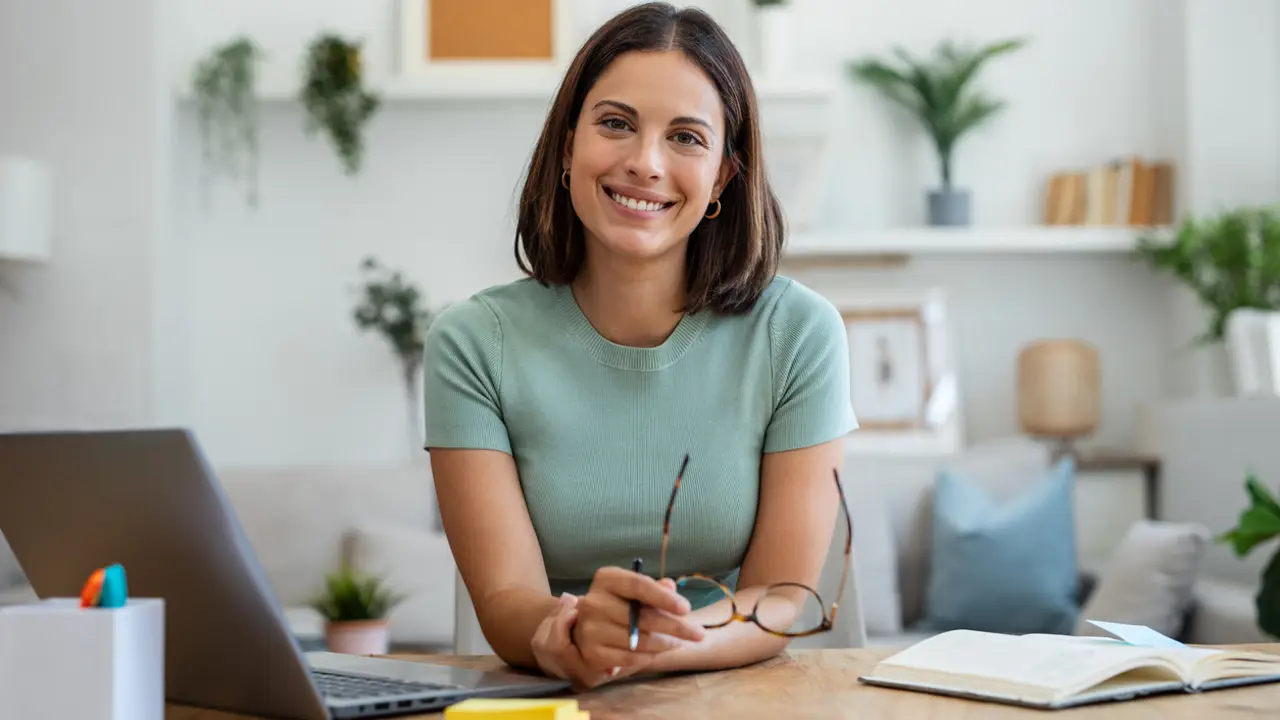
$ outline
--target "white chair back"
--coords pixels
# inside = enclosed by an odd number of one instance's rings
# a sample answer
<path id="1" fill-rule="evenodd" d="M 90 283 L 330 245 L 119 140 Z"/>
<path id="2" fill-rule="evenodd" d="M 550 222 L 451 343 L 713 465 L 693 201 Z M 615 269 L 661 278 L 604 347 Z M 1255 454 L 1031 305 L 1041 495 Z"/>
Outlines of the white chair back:
<path id="1" fill-rule="evenodd" d="M 479 623 L 472 600 L 459 572 L 455 571 L 455 603 L 454 646 L 453 653 L 457 655 L 490 655 L 494 654 L 484 635 Z"/>

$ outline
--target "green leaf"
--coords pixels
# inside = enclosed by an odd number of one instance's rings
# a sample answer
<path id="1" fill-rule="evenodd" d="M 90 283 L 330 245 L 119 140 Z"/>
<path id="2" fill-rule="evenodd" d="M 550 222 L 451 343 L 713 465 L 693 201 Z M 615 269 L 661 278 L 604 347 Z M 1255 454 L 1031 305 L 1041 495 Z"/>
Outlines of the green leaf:
<path id="1" fill-rule="evenodd" d="M 1249 506 L 1240 515 L 1236 527 L 1220 536 L 1218 540 L 1229 542 L 1238 558 L 1245 556 L 1256 546 L 1280 535 L 1280 505 L 1265 487 L 1257 479 L 1254 475 L 1250 474 L 1246 481 L 1246 491 L 1251 501 Z"/>

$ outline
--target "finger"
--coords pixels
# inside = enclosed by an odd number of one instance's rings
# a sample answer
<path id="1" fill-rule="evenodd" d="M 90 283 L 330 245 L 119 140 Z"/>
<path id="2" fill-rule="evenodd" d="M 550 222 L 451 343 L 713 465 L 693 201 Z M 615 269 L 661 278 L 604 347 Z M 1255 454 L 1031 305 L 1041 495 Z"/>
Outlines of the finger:
<path id="1" fill-rule="evenodd" d="M 619 672 L 638 671 L 652 663 L 657 654 L 644 652 L 633 652 L 627 649 L 623 649 L 602 645 L 592 644 L 583 649 L 582 656 L 585 663 L 593 670 L 610 678 L 616 677 Z M 617 667 L 620 671 L 613 671 Z"/>
<path id="2" fill-rule="evenodd" d="M 682 645 L 682 641 L 678 638 L 664 633 L 645 630 L 642 611 L 641 630 L 635 652 L 650 654 L 659 653 L 674 649 Z M 629 641 L 630 637 L 629 628 L 610 624 L 601 624 L 598 628 L 594 627 L 591 636 L 591 643 L 617 649 L 630 651 Z"/>
<path id="3" fill-rule="evenodd" d="M 642 607 L 639 619 L 639 628 L 642 633 L 657 633 L 684 640 L 695 642 L 701 641 L 705 636 L 705 630 L 699 622 L 683 617 L 677 617 L 651 607 Z M 616 645 L 621 648 L 629 646 L 627 636 L 629 632 L 630 616 L 628 604 L 588 597 L 583 600 L 582 616 L 589 617 L 594 622 L 602 621 L 615 627 L 623 633 L 622 640 Z"/>
<path id="4" fill-rule="evenodd" d="M 625 601 L 636 600 L 646 605 L 677 615 L 685 615 L 691 611 L 690 603 L 671 588 L 662 585 L 651 577 L 622 568 L 609 566 L 597 571 L 591 589 L 600 588 Z"/>

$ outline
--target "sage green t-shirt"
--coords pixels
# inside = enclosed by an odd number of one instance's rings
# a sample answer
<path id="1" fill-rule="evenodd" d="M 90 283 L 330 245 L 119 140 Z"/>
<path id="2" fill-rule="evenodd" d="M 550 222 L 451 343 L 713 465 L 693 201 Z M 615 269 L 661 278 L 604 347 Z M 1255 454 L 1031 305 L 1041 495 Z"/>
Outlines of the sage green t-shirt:
<path id="1" fill-rule="evenodd" d="M 597 568 L 610 565 L 626 567 L 639 555 L 651 576 L 658 572 L 663 518 L 682 458 L 691 456 L 672 517 L 667 576 L 696 571 L 722 579 L 732 587 L 751 538 L 757 509 L 762 454 L 811 446 L 846 435 L 857 427 L 850 400 L 847 336 L 841 316 L 831 303 L 796 281 L 778 276 L 747 315 L 730 316 L 704 312 L 684 316 L 664 343 L 651 349 L 618 345 L 600 336 L 582 312 L 568 286 L 545 286 L 529 278 L 487 289 L 442 311 L 427 332 L 424 357 L 426 447 L 489 448 L 513 455 L 553 592 L 585 593 Z"/>

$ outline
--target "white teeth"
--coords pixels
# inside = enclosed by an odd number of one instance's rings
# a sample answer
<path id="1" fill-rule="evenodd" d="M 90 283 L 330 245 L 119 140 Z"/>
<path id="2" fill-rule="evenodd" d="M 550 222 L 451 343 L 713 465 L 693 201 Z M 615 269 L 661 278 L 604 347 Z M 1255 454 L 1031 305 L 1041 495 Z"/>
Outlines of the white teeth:
<path id="1" fill-rule="evenodd" d="M 616 202 L 629 208 L 633 209 L 653 212 L 662 209 L 664 205 L 661 203 L 639 200 L 623 196 L 615 192 L 611 194 L 611 198 Z"/>

